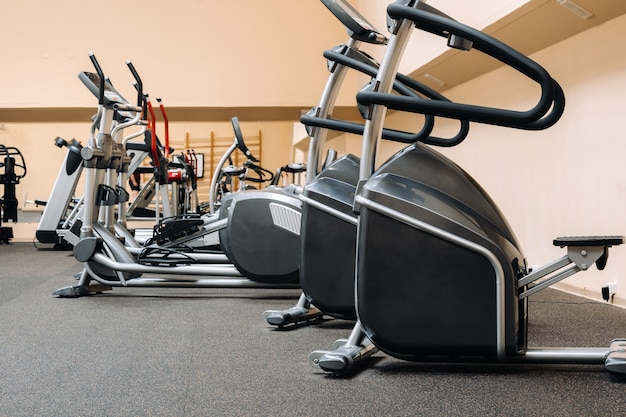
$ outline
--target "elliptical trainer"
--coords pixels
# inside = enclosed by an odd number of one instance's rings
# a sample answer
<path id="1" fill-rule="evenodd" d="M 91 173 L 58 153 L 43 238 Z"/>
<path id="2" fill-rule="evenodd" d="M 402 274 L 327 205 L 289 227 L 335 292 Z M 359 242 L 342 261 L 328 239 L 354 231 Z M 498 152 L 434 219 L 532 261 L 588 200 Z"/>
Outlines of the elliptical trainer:
<path id="1" fill-rule="evenodd" d="M 255 275 L 245 275 L 222 253 L 197 253 L 156 246 L 144 247 L 129 247 L 122 242 L 133 238 L 130 234 L 122 234 L 123 228 L 114 223 L 113 207 L 124 203 L 128 196 L 116 180 L 120 173 L 124 175 L 125 159 L 125 150 L 121 142 L 121 130 L 137 123 L 137 115 L 143 112 L 142 106 L 133 106 L 124 101 L 107 80 L 95 57 L 92 53 L 90 57 L 97 73 L 81 72 L 78 76 L 88 88 L 96 93 L 98 100 L 98 113 L 94 119 L 88 144 L 81 151 L 85 187 L 84 201 L 93 203 L 83 205 L 80 219 L 67 232 L 64 238 L 74 246 L 74 257 L 85 266 L 77 285 L 59 289 L 54 294 L 61 297 L 73 297 L 95 294 L 117 287 L 172 287 L 207 288 L 299 288 L 292 272 L 284 274 L 276 272 L 281 260 L 269 263 L 273 269 L 260 271 Z M 299 200 L 275 193 L 277 198 L 264 194 L 266 209 L 279 212 L 293 201 L 299 205 Z M 234 210 L 230 206 L 228 218 L 220 218 L 214 214 L 210 216 L 209 226 L 213 232 L 229 226 L 229 221 L 235 222 L 233 215 Z M 284 256 L 284 260 L 297 268 L 297 257 Z M 272 256 L 281 255 L 265 244 L 262 249 L 271 251 Z M 145 277 L 144 274 L 163 274 L 168 277 Z M 298 250 L 297 246 L 283 245 L 288 251 Z M 280 227 L 280 219 L 271 219 L 275 227 Z M 199 233 L 211 233 L 208 229 Z M 247 193 L 243 191 L 232 195 Z"/>
<path id="2" fill-rule="evenodd" d="M 309 152 L 307 183 L 300 198 L 303 202 L 302 231 L 300 259 L 300 282 L 303 293 L 295 306 L 285 310 L 269 310 L 263 313 L 267 323 L 280 327 L 311 321 L 326 315 L 336 318 L 352 320 L 356 318 L 354 295 L 354 282 L 357 227 L 358 217 L 352 208 L 359 178 L 360 159 L 353 155 L 346 155 L 319 171 L 314 170 L 319 166 L 319 157 L 328 129 L 362 135 L 365 125 L 331 118 L 333 102 L 328 102 L 326 91 L 350 69 L 372 77 L 376 76 L 379 65 L 368 55 L 359 50 L 361 43 L 384 45 L 388 39 L 346 1 L 322 0 L 323 3 L 346 28 L 350 38 L 349 43 L 324 52 L 330 73 L 320 105 L 301 117 L 301 122 L 307 127 L 311 137 Z M 469 123 L 461 120 L 457 134 L 448 138 L 432 137 L 431 132 L 434 125 L 434 118 L 426 114 L 421 130 L 414 132 L 406 132 L 383 128 L 382 138 L 405 143 L 412 143 L 418 140 L 440 146 L 453 146 L 463 141 L 469 130 Z M 392 87 L 398 94 L 421 100 L 447 100 L 444 96 L 422 84 L 398 73 Z"/>

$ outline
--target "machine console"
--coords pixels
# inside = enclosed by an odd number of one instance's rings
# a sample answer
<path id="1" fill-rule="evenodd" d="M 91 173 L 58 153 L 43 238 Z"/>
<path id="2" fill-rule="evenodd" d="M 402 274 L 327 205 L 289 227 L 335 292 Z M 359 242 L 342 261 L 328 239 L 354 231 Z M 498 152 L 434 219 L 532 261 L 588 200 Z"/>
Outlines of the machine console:
<path id="1" fill-rule="evenodd" d="M 116 90 L 108 79 L 105 79 L 104 88 L 104 101 L 103 105 L 107 107 L 112 107 L 116 104 L 129 104 L 129 102 Z M 97 97 L 99 97 L 100 87 L 100 78 L 98 74 L 90 72 L 84 71 L 79 73 L 79 78 L 88 89 Z M 133 118 L 133 113 L 126 111 L 115 111 L 115 119 L 122 122 Z"/>
<path id="2" fill-rule="evenodd" d="M 116 90 L 107 78 L 104 83 L 105 89 L 104 95 L 105 101 L 104 105 L 111 106 L 116 103 L 128 104 L 128 101 Z M 100 78 L 98 74 L 84 71 L 79 74 L 79 78 L 88 89 L 97 97 L 99 97 L 100 89 Z"/>
<path id="3" fill-rule="evenodd" d="M 345 0 L 322 0 L 322 2 L 342 23 L 346 28 L 352 38 L 369 43 L 380 44 L 386 44 L 388 39 L 377 30 L 355 9 Z"/>

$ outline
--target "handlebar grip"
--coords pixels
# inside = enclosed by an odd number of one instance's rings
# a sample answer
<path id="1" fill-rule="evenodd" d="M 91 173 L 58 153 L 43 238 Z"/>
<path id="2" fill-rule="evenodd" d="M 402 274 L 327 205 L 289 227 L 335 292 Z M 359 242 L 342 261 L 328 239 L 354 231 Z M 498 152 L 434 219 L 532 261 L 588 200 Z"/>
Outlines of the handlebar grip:
<path id="1" fill-rule="evenodd" d="M 244 154 L 250 161 L 255 162 L 260 162 L 256 157 L 254 157 L 245 144 L 239 123 L 238 117 L 231 118 L 231 123 L 234 131 L 236 144 L 240 151 L 244 153 Z"/>
<path id="2" fill-rule="evenodd" d="M 156 123 L 156 117 L 154 112 L 153 107 L 150 101 L 146 101 L 146 103 L 149 115 L 148 124 L 148 128 L 146 132 L 150 132 L 151 146 L 151 153 L 155 169 L 160 166 L 159 156 L 157 150 L 157 146 Z"/>
<path id="3" fill-rule="evenodd" d="M 137 105 L 142 107 L 143 97 L 143 86 L 142 81 L 136 69 L 130 60 L 127 60 L 126 64 L 131 72 L 136 81 L 136 89 L 138 93 Z"/>
<path id="4" fill-rule="evenodd" d="M 383 129 L 382 138 L 403 143 L 413 143 L 419 141 L 432 145 L 448 147 L 457 145 L 465 139 L 469 131 L 469 121 L 460 119 L 461 126 L 456 135 L 450 138 L 442 138 L 431 135 L 434 124 L 434 118 L 430 115 L 425 115 L 426 119 L 424 125 L 420 131 L 414 133 L 390 129 Z M 375 77 L 379 66 L 370 58 L 359 51 L 348 49 L 341 46 L 332 50 L 325 51 L 324 55 L 327 59 L 353 69 L 370 76 Z M 400 94 L 410 96 L 417 100 L 426 100 L 417 94 L 417 92 L 431 99 L 449 101 L 446 97 L 425 85 L 402 74 L 397 74 L 393 87 Z M 308 126 L 324 128 L 362 135 L 364 131 L 364 125 L 359 123 L 316 117 L 308 114 L 301 117 L 300 122 Z"/>
<path id="5" fill-rule="evenodd" d="M 156 98 L 157 102 L 158 102 L 161 113 L 163 117 L 165 133 L 165 150 L 164 154 L 166 159 L 169 157 L 170 149 L 169 142 L 170 144 L 169 135 L 169 120 L 164 106 L 161 99 L 160 98 Z"/>
<path id="6" fill-rule="evenodd" d="M 89 57 L 97 73 L 102 79 L 104 78 L 104 74 L 102 69 L 93 52 L 89 52 Z"/>
<path id="7" fill-rule="evenodd" d="M 405 18 L 414 22 L 417 28 L 452 40 L 462 38 L 464 46 L 471 45 L 476 49 L 510 66 L 539 84 L 541 88 L 541 97 L 534 107 L 526 111 L 519 111 L 442 101 L 419 101 L 406 97 L 398 97 L 397 101 L 386 94 L 371 92 L 362 92 L 357 95 L 357 100 L 363 105 L 382 104 L 400 110 L 404 110 L 439 116 L 518 128 L 545 128 L 555 123 L 560 116 L 558 109 L 547 116 L 552 106 L 556 104 L 555 108 L 560 107 L 562 103 L 555 103 L 555 100 L 560 100 L 557 85 L 545 69 L 535 62 L 507 45 L 484 33 L 446 17 L 393 3 L 387 7 L 388 15 L 393 19 Z"/>
<path id="8" fill-rule="evenodd" d="M 469 131 L 469 123 L 466 121 L 461 121 L 461 125 L 459 130 L 456 135 L 450 138 L 441 138 L 429 135 L 424 138 L 421 137 L 420 132 L 414 133 L 391 129 L 387 128 L 383 128 L 382 135 L 382 139 L 409 144 L 417 142 L 421 142 L 426 144 L 443 147 L 451 147 L 460 143 L 466 138 Z M 303 115 L 300 119 L 301 123 L 307 126 L 317 127 L 359 135 L 363 135 L 364 131 L 364 125 L 359 123 L 333 119 L 323 118 L 307 115 Z"/>
<path id="9" fill-rule="evenodd" d="M 526 130 L 543 130 L 555 124 L 560 118 L 564 112 L 566 102 L 564 92 L 561 86 L 554 79 L 552 80 L 554 87 L 554 99 L 552 108 L 548 114 L 542 118 L 534 122 L 524 125 L 522 128 Z"/>
<path id="10" fill-rule="evenodd" d="M 304 115 L 300 117 L 300 122 L 307 126 L 315 127 L 319 127 L 342 132 L 360 135 L 363 135 L 364 131 L 364 124 L 342 120 L 324 118 L 308 115 Z M 383 139 L 406 143 L 413 143 L 419 140 L 419 133 L 413 133 L 396 130 L 385 128 L 383 131 Z"/>
<path id="11" fill-rule="evenodd" d="M 89 52 L 89 57 L 99 77 L 99 89 L 98 104 L 100 105 L 104 104 L 105 79 L 104 73 L 97 60 L 93 52 Z"/>
<path id="12" fill-rule="evenodd" d="M 244 165 L 245 168 L 254 172 L 259 178 L 250 177 L 246 175 L 245 179 L 248 181 L 257 183 L 272 182 L 274 179 L 274 173 L 250 161 L 246 161 Z"/>

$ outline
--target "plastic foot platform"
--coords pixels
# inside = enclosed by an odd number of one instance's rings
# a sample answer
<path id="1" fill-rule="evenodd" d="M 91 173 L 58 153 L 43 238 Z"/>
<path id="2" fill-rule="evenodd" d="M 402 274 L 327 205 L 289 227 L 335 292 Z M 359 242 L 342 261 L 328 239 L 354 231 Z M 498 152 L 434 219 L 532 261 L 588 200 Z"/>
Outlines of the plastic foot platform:
<path id="1" fill-rule="evenodd" d="M 313 321 L 323 317 L 323 312 L 316 308 L 312 307 L 305 307 L 295 306 L 285 310 L 268 310 L 263 313 L 263 317 L 269 324 L 280 327 L 293 324 L 294 325 L 300 323 Z"/>
<path id="2" fill-rule="evenodd" d="M 321 350 L 312 352 L 309 356 L 309 364 L 314 367 L 319 368 L 327 372 L 338 374 L 350 371 L 357 364 L 368 358 L 378 351 L 374 344 L 368 341 L 361 345 L 354 345 L 346 344 L 340 345 L 339 341 L 334 343 L 335 350 L 327 351 Z"/>
<path id="3" fill-rule="evenodd" d="M 605 369 L 609 372 L 617 375 L 626 376 L 626 339 L 616 339 L 611 342 L 607 355 L 605 363 Z"/>
<path id="4" fill-rule="evenodd" d="M 112 290 L 112 287 L 99 284 L 92 284 L 94 285 L 82 286 L 84 285 L 70 286 L 61 288 L 53 292 L 53 295 L 62 298 L 75 298 L 92 295 L 101 294 L 102 292 Z"/>

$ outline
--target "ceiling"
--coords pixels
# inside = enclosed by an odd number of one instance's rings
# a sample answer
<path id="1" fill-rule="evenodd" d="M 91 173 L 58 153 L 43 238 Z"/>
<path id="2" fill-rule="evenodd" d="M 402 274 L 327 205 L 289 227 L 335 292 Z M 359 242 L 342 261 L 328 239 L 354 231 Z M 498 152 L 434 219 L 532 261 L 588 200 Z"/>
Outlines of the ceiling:
<path id="1" fill-rule="evenodd" d="M 531 0 L 523 6 L 482 30 L 486 33 L 527 55 L 531 54 L 626 13 L 626 0 L 573 0 L 580 6 L 594 14 L 591 18 L 583 19 L 559 4 L 556 0 Z M 439 91 L 459 85 L 480 75 L 495 69 L 502 64 L 480 53 L 468 54 L 458 50 L 449 49 L 441 55 L 411 73 L 411 77 Z M 443 81 L 444 86 L 432 79 Z M 463 72 L 457 69 L 463 67 Z"/>

